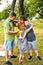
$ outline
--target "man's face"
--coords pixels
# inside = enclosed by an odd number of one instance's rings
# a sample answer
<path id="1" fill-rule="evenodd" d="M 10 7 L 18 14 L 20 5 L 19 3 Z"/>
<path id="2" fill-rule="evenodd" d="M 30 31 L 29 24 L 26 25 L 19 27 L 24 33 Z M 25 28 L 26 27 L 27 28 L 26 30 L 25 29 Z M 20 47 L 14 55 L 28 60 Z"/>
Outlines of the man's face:
<path id="1" fill-rule="evenodd" d="M 14 16 L 10 16 L 9 19 L 13 21 L 17 18 Z"/>

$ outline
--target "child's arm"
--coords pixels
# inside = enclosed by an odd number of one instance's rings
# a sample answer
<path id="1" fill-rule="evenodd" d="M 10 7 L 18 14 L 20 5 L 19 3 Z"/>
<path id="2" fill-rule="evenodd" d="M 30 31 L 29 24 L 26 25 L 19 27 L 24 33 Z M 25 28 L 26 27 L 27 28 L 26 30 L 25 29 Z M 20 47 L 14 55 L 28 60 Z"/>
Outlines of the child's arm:
<path id="1" fill-rule="evenodd" d="M 25 38 L 27 34 L 33 27 L 33 25 L 31 25 L 30 28 L 27 29 L 24 34 L 23 39 Z"/>

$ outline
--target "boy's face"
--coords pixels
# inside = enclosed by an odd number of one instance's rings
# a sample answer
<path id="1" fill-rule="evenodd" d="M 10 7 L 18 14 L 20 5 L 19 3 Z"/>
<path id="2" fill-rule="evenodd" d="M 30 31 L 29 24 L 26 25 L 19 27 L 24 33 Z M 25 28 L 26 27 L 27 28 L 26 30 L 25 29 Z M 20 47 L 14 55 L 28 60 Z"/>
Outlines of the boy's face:
<path id="1" fill-rule="evenodd" d="M 28 21 L 25 21 L 25 26 L 26 26 L 30 23 Z"/>

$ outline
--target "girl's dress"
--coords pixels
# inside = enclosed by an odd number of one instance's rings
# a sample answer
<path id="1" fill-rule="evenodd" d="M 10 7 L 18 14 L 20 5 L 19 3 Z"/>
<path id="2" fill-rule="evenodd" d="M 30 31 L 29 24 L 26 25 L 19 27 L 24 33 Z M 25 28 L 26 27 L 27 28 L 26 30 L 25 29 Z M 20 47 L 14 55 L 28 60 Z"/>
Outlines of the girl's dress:
<path id="1" fill-rule="evenodd" d="M 23 54 L 27 52 L 28 51 L 27 42 L 26 38 L 25 38 L 23 43 L 21 39 L 23 37 L 25 30 L 20 30 L 19 32 L 19 36 L 17 37 L 18 41 L 18 47 L 21 55 L 22 54 Z M 16 29 L 17 29 L 17 28 L 16 27 Z"/>

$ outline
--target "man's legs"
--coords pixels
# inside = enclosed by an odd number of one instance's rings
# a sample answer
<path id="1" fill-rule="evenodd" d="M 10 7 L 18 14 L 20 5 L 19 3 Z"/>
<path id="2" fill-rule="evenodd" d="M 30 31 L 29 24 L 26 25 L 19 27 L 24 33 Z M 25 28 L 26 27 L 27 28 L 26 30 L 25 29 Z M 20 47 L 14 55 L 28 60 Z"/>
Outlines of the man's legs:
<path id="1" fill-rule="evenodd" d="M 8 59 L 10 47 L 10 42 L 8 41 L 6 42 L 5 43 L 5 56 L 6 64 L 7 64 L 10 65 L 8 64 L 12 65 L 12 64 Z"/>
<path id="2" fill-rule="evenodd" d="M 8 51 L 5 51 L 5 60 L 8 61 Z"/>
<path id="3" fill-rule="evenodd" d="M 14 50 L 14 40 L 12 40 L 11 44 L 11 48 L 10 52 L 11 54 L 11 58 L 15 58 L 18 57 L 13 54 Z"/>

